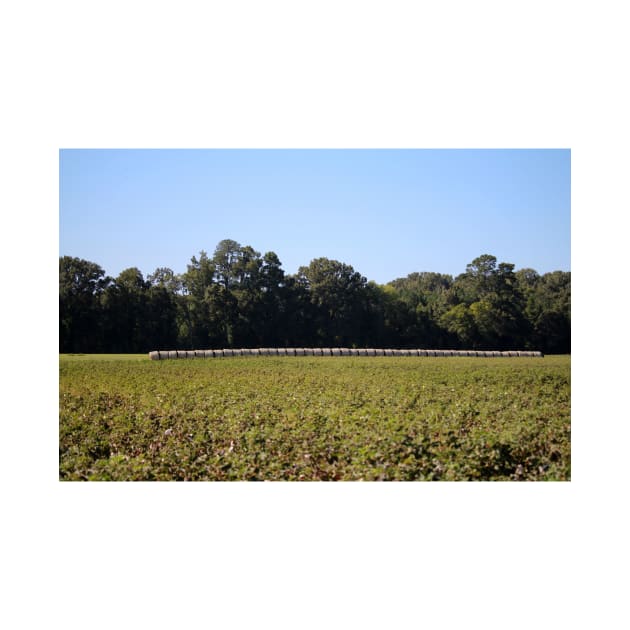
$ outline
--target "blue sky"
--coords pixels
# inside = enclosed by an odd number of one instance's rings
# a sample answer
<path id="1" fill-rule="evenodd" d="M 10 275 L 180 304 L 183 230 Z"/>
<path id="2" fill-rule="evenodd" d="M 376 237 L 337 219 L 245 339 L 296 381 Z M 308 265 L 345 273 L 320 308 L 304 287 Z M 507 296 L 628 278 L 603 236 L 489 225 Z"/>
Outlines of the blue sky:
<path id="1" fill-rule="evenodd" d="M 570 269 L 570 150 L 394 150 L 390 149 L 360 150 L 90 150 L 68 149 L 60 151 L 60 255 L 77 256 L 97 263 L 113 277 L 128 267 L 137 267 L 146 275 L 161 266 L 183 273 L 191 257 L 204 249 L 211 255 L 218 241 L 229 238 L 262 252 L 275 251 L 287 273 L 293 273 L 316 257 L 324 256 L 348 263 L 370 280 L 383 283 L 416 271 L 434 271 L 458 275 L 475 256 L 488 253 L 519 268 L 532 267 L 540 273 Z"/>

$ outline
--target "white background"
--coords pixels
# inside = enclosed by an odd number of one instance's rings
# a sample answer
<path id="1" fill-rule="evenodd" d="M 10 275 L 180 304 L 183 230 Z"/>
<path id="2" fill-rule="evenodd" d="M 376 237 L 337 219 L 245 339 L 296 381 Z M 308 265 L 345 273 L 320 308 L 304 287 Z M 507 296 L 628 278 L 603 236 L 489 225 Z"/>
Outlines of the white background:
<path id="1" fill-rule="evenodd" d="M 5 2 L 0 10 L 2 255 L 3 409 L 1 424 L 3 628 L 119 628 L 517 628 L 628 627 L 627 598 L 627 386 L 626 227 L 628 167 L 627 26 L 619 2 L 344 2 L 126 2 Z M 551 147 L 572 149 L 572 273 L 573 277 L 572 432 L 573 471 L 571 483 L 250 484 L 59 483 L 58 478 L 58 295 L 58 149 L 80 147 Z"/>

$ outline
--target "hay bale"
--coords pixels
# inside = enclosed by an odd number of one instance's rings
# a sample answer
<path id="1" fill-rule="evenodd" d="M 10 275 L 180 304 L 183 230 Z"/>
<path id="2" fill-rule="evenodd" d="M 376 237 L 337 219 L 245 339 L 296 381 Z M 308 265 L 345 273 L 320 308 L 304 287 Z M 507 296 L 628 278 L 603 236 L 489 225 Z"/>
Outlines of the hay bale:
<path id="1" fill-rule="evenodd" d="M 295 356 L 304 356 L 304 348 L 295 348 Z"/>
<path id="2" fill-rule="evenodd" d="M 160 358 L 159 351 L 152 351 L 150 352 L 149 353 L 149 359 L 152 360 L 160 360 Z"/>
<path id="3" fill-rule="evenodd" d="M 357 356 L 367 356 L 367 349 L 364 348 L 360 348 L 356 350 L 357 354 Z"/>
<path id="4" fill-rule="evenodd" d="M 350 351 L 350 356 L 359 356 L 359 352 L 357 348 L 351 348 Z"/>
<path id="5" fill-rule="evenodd" d="M 334 356 L 341 356 L 341 352 L 340 348 L 331 348 L 331 355 Z"/>

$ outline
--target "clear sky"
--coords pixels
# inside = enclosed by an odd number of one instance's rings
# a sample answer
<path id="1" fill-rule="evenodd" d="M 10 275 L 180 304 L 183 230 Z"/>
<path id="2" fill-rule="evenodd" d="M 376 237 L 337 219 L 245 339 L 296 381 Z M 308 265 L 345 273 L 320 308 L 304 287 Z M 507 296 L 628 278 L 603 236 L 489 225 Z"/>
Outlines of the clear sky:
<path id="1" fill-rule="evenodd" d="M 90 150 L 68 149 L 60 150 L 60 254 L 83 258 L 98 264 L 113 277 L 127 267 L 138 267 L 145 276 L 161 266 L 183 273 L 192 256 L 205 249 L 210 256 L 219 241 L 228 237 L 263 253 L 274 250 L 288 274 L 317 257 L 323 256 L 347 263 L 369 279 L 383 283 L 416 271 L 433 271 L 455 275 L 464 272 L 467 264 L 481 254 L 494 254 L 500 262 L 513 262 L 517 268 L 532 267 L 540 273 L 570 269 L 570 150 L 553 150 L 307 150 Z"/>

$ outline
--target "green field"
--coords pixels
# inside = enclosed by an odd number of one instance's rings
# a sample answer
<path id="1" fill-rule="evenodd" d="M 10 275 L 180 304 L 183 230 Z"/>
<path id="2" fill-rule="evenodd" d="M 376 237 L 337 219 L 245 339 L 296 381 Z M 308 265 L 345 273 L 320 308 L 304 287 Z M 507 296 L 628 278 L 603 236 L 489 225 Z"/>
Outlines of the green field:
<path id="1" fill-rule="evenodd" d="M 60 355 L 59 475 L 61 480 L 570 480 L 570 357 L 521 358 L 339 357 L 246 357 L 150 361 L 146 355 Z"/>

